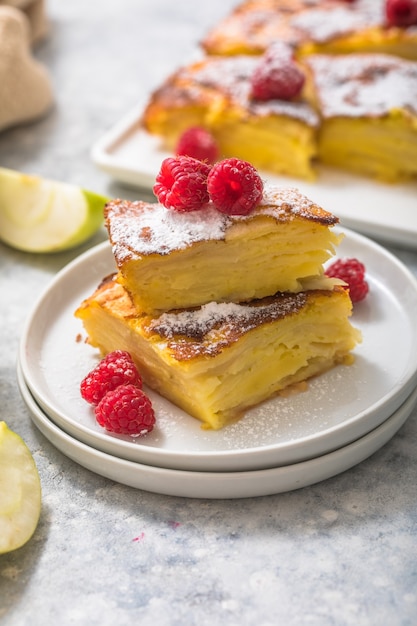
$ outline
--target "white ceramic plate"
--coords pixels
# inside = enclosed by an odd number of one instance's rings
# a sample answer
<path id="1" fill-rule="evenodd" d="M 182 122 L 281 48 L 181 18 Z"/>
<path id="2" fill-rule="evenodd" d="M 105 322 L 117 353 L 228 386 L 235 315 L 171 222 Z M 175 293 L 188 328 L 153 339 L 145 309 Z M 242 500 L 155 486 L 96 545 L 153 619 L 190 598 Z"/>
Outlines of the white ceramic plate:
<path id="1" fill-rule="evenodd" d="M 366 300 L 355 306 L 353 323 L 363 331 L 363 342 L 356 350 L 356 360 L 352 366 L 340 366 L 311 381 L 308 391 L 288 398 L 274 398 L 247 412 L 243 419 L 219 431 L 203 431 L 200 423 L 164 399 L 150 391 L 157 417 L 157 427 L 148 436 L 134 440 L 105 432 L 95 421 L 92 409 L 80 396 L 79 386 L 82 379 L 98 361 L 98 353 L 79 338 L 86 338 L 81 322 L 74 317 L 74 312 L 84 298 L 90 295 L 102 278 L 114 271 L 114 261 L 109 245 L 104 243 L 81 255 L 56 276 L 34 307 L 22 335 L 19 358 L 26 384 L 44 411 L 59 427 L 86 444 L 115 456 L 159 467 L 199 471 L 242 471 L 287 465 L 325 454 L 354 441 L 380 425 L 403 403 L 417 384 L 417 333 L 415 317 L 417 309 L 417 282 L 406 268 L 383 248 L 358 234 L 348 232 L 339 249 L 339 256 L 353 256 L 362 260 L 367 267 L 370 292 Z"/>
<path id="2" fill-rule="evenodd" d="M 294 490 L 317 483 L 349 469 L 367 458 L 388 442 L 408 418 L 417 401 L 417 388 L 409 397 L 401 407 L 379 427 L 353 443 L 329 454 L 307 461 L 287 466 L 254 471 L 226 472 L 199 472 L 175 470 L 149 466 L 118 458 L 95 449 L 73 438 L 54 424 L 36 403 L 18 369 L 18 382 L 22 396 L 30 411 L 34 423 L 48 440 L 65 455 L 82 466 L 102 476 L 132 487 L 165 495 L 197 498 L 234 499 L 270 495 Z"/>
<path id="3" fill-rule="evenodd" d="M 314 184 L 297 179 L 276 176 L 269 173 L 261 172 L 263 179 L 273 183 L 295 186 L 318 203 L 325 209 L 337 214 L 343 226 L 356 230 L 374 238 L 417 248 L 417 183 L 392 185 L 380 183 L 322 166 L 319 170 L 319 180 Z M 159 139 L 148 134 L 138 126 L 142 110 L 137 107 L 105 134 L 92 148 L 92 160 L 100 168 L 116 179 L 127 184 L 151 190 L 163 159 L 169 154 L 161 149 Z"/>

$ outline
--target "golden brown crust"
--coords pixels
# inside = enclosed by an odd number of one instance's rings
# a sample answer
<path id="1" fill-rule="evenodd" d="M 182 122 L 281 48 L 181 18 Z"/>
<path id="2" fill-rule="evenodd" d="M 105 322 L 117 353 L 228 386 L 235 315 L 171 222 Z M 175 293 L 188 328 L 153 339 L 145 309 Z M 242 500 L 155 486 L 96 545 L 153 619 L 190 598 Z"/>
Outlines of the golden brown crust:
<path id="1" fill-rule="evenodd" d="M 108 310 L 113 315 L 127 321 L 134 321 L 137 329 L 151 341 L 166 341 L 166 349 L 175 360 L 179 362 L 200 358 L 213 358 L 237 341 L 245 334 L 261 326 L 295 315 L 319 297 L 334 297 L 337 292 L 340 297 L 350 299 L 343 287 L 335 286 L 333 290 L 310 290 L 295 294 L 285 293 L 278 293 L 273 296 L 245 303 L 211 303 L 191 309 L 166 312 L 158 316 L 147 315 L 136 310 L 127 291 L 115 281 L 113 276 L 109 276 L 101 282 L 94 294 L 80 305 L 77 315 L 82 318 L 82 309 L 95 304 Z"/>
<path id="2" fill-rule="evenodd" d="M 295 294 L 279 293 L 271 297 L 240 304 L 228 303 L 220 304 L 212 303 L 193 310 L 168 312 L 153 320 L 149 325 L 144 323 L 144 331 L 150 333 L 155 333 L 163 339 L 167 339 L 168 349 L 177 361 L 185 361 L 198 357 L 214 357 L 238 340 L 246 333 L 263 325 L 269 324 L 296 314 L 319 294 L 329 297 L 332 292 L 326 291 L 312 290 Z"/>

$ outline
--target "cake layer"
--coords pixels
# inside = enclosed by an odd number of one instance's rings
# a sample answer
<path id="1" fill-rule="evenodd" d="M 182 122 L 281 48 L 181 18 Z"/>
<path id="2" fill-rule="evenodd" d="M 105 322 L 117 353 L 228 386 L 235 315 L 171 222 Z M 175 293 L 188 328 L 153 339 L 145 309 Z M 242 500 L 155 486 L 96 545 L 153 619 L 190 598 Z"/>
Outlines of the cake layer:
<path id="1" fill-rule="evenodd" d="M 339 363 L 348 363 L 351 359 L 350 353 L 360 340 L 360 332 L 350 324 L 351 302 L 347 291 L 340 286 L 330 290 L 313 290 L 296 294 L 281 294 L 241 305 L 233 303 L 209 303 L 199 308 L 153 316 L 138 312 L 127 292 L 113 277 L 109 277 L 80 305 L 75 314 L 82 321 L 91 345 L 98 348 L 102 355 L 117 349 L 126 350 L 132 355 L 147 385 L 202 422 L 205 428 L 218 429 L 242 416 L 247 409 L 293 385 L 325 371 Z"/>
<path id="2" fill-rule="evenodd" d="M 312 106 L 304 100 L 286 101 L 275 99 L 262 103 L 251 98 L 251 87 L 250 80 L 259 59 L 250 55 L 218 58 L 209 57 L 180 69 L 172 75 L 152 94 L 143 114 L 142 125 L 150 133 L 161 137 L 166 148 L 173 150 L 182 132 L 192 126 L 202 126 L 210 130 L 218 144 L 221 158 L 235 157 L 250 161 L 255 168 L 312 180 L 315 176 L 312 163 L 316 153 L 316 143 L 315 136 L 319 118 Z"/>
<path id="3" fill-rule="evenodd" d="M 226 216 L 209 205 L 201 210 L 183 213 L 167 209 L 161 205 L 137 201 L 115 200 L 105 206 L 105 221 L 119 274 L 118 280 L 128 290 L 138 310 L 153 311 L 193 307 L 212 301 L 221 302 L 225 301 L 238 302 L 272 295 L 278 291 L 300 291 L 313 286 L 332 288 L 333 282 L 323 275 L 323 264 L 333 255 L 341 237 L 331 229 L 339 220 L 294 189 L 270 187 L 265 190 L 262 203 L 248 216 Z"/>
<path id="4" fill-rule="evenodd" d="M 310 74 L 312 97 L 322 117 L 320 131 L 318 135 L 318 158 L 325 163 L 391 182 L 417 176 L 417 63 L 386 55 L 360 55 L 352 54 L 340 56 L 313 55 L 305 60 Z"/>
<path id="5" fill-rule="evenodd" d="M 385 0 L 357 0 L 350 2 L 343 0 L 246 0 L 240 4 L 208 33 L 201 44 L 209 55 L 261 54 L 273 43 L 278 40 L 284 41 L 291 45 L 299 56 L 314 53 L 344 54 L 355 52 L 382 52 L 417 60 L 417 28 L 412 26 L 408 27 L 387 26 L 385 15 Z"/>

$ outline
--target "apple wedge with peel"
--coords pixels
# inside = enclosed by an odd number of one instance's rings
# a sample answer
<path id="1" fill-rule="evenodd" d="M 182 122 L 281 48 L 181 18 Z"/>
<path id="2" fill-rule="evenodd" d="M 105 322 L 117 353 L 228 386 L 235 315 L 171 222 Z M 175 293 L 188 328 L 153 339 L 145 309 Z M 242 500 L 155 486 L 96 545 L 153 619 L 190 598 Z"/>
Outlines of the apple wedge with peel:
<path id="1" fill-rule="evenodd" d="M 83 189 L 78 186 L 23 173 L 0 167 L 0 239 L 12 247 L 28 252 L 44 253 L 61 251 L 75 247 L 87 240 L 96 232 L 103 223 L 103 208 L 109 198 Z"/>
<path id="2" fill-rule="evenodd" d="M 21 437 L 7 427 L 5 422 L 1 420 L 0 425 L 0 554 L 12 551 L 24 545 L 32 536 L 37 526 L 40 517 L 41 507 L 41 486 L 37 467 L 30 451 Z"/>

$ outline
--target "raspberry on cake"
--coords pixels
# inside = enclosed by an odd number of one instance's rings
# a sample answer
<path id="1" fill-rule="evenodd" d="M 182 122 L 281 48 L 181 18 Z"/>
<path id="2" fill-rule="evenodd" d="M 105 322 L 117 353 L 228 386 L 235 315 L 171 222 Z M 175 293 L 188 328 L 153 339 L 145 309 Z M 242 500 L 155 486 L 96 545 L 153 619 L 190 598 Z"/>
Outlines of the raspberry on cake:
<path id="1" fill-rule="evenodd" d="M 304 60 L 310 74 L 309 81 L 312 97 L 321 113 L 322 119 L 318 140 L 318 154 L 321 162 L 389 182 L 394 182 L 417 176 L 417 63 L 383 54 L 353 54 L 339 56 L 313 55 Z"/>
<path id="2" fill-rule="evenodd" d="M 260 100 L 269 100 L 274 99 L 291 100 L 300 96 L 304 85 L 305 79 L 304 73 L 294 59 L 291 47 L 277 42 L 269 47 L 261 57 L 252 74 L 251 79 L 251 93 L 254 98 Z"/>
<path id="3" fill-rule="evenodd" d="M 207 179 L 210 169 L 209 165 L 191 157 L 187 156 L 178 156 L 176 157 L 168 157 L 163 161 L 153 189 L 155 195 L 165 207 L 184 212 L 193 211 L 199 209 L 210 200 L 207 189 Z"/>
<path id="4" fill-rule="evenodd" d="M 209 196 L 216 209 L 227 215 L 248 215 L 261 202 L 263 194 L 263 183 L 257 171 L 250 163 L 235 158 L 231 158 L 220 161 L 212 167 L 207 178 L 207 187 Z"/>
<path id="5" fill-rule="evenodd" d="M 240 304 L 210 302 L 198 308 L 172 311 L 158 315 L 148 315 L 136 308 L 124 287 L 110 277 L 101 284 L 96 291 L 79 306 L 75 314 L 82 322 L 88 334 L 88 342 L 105 354 L 117 348 L 129 351 L 136 363 L 146 384 L 153 389 L 202 422 L 203 428 L 219 429 L 242 416 L 244 411 L 290 386 L 322 373 L 338 364 L 348 362 L 351 358 L 350 352 L 360 340 L 360 332 L 349 323 L 352 306 L 347 290 L 339 286 L 329 290 L 312 289 L 295 294 L 279 293 L 271 297 Z M 245 282 L 246 276 L 242 272 L 240 281 Z"/>
<path id="6" fill-rule="evenodd" d="M 221 158 L 237 158 L 251 162 L 256 168 L 306 179 L 315 179 L 313 160 L 316 154 L 316 134 L 319 122 L 319 116 L 312 106 L 301 95 L 288 100 L 289 88 L 294 89 L 294 82 L 287 74 L 286 97 L 263 100 L 256 99 L 253 94 L 252 78 L 260 63 L 259 57 L 249 56 L 230 57 L 208 57 L 180 69 L 168 78 L 151 96 L 142 115 L 141 125 L 147 132 L 160 137 L 165 147 L 174 152 L 181 136 L 189 127 L 202 126 L 210 131 L 216 142 Z M 289 72 L 301 72 L 292 60 Z"/>
<path id="7" fill-rule="evenodd" d="M 257 207 L 247 215 L 225 215 L 211 205 L 199 211 L 183 212 L 169 210 L 160 204 L 138 201 L 114 200 L 105 206 L 105 221 L 118 271 L 118 280 L 130 294 L 136 307 L 140 310 L 149 312 L 197 306 L 210 302 L 239 302 L 272 295 L 279 291 L 301 291 L 311 286 L 331 289 L 333 285 L 323 272 L 323 264 L 332 257 L 342 236 L 332 230 L 339 220 L 294 188 L 267 187 Z"/>

